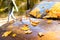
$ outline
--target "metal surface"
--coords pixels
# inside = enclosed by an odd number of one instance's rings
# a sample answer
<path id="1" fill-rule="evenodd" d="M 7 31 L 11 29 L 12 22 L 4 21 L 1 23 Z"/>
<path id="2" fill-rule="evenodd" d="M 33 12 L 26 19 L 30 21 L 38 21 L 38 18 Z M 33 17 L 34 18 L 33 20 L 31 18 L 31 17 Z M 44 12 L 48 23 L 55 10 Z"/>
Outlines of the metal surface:
<path id="1" fill-rule="evenodd" d="M 30 34 L 24 34 L 20 29 L 20 32 L 18 32 L 19 34 L 18 33 L 16 37 L 12 37 L 10 34 L 8 37 L 2 37 L 1 35 L 7 30 L 5 30 L 2 28 L 0 28 L 0 36 L 0 40 L 60 40 L 60 21 L 56 20 L 53 20 L 52 23 L 48 24 L 47 21 L 48 20 L 41 19 L 37 19 L 41 21 L 40 22 L 37 26 L 32 26 L 30 22 L 29 25 L 27 21 L 26 25 L 27 23 L 29 26 L 30 30 L 31 28 L 32 33 Z M 19 27 L 23 27 L 22 26 L 20 21 L 16 21 L 18 22 L 15 22 L 12 24 L 16 30 L 16 27 L 21 28 Z M 41 37 L 38 36 L 38 34 L 39 32 L 41 32 L 45 35 Z M 25 20 L 24 19 L 24 21 L 25 21 Z"/>

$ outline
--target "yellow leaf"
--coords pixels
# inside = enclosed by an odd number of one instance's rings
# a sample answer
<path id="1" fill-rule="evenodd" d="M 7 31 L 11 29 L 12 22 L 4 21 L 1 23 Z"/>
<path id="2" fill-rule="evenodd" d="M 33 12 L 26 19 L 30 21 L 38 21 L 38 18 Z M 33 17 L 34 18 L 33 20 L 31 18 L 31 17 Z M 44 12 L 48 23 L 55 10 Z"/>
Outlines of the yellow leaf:
<path id="1" fill-rule="evenodd" d="M 42 32 L 40 32 L 37 34 L 41 37 L 44 36 Z"/>
<path id="2" fill-rule="evenodd" d="M 16 37 L 16 34 L 11 35 L 14 37 Z"/>
<path id="3" fill-rule="evenodd" d="M 31 34 L 33 32 L 30 30 L 26 31 L 25 30 L 25 34 Z"/>
<path id="4" fill-rule="evenodd" d="M 37 13 L 37 18 L 40 18 L 41 16 L 41 14 L 39 13 Z"/>
<path id="5" fill-rule="evenodd" d="M 53 7 L 52 7 L 47 15 L 48 16 L 50 16 L 50 18 L 56 18 L 60 17 L 60 13 L 59 15 L 60 11 L 60 3 L 57 2 L 54 6 L 53 4 Z"/>
<path id="6" fill-rule="evenodd" d="M 47 22 L 48 24 L 52 23 L 52 20 L 47 20 Z"/>
<path id="7" fill-rule="evenodd" d="M 60 17 L 60 13 L 56 13 L 57 16 Z"/>
<path id="8" fill-rule="evenodd" d="M 30 21 L 33 26 L 37 26 L 40 22 L 36 22 Z"/>
<path id="9" fill-rule="evenodd" d="M 12 31 L 9 31 L 5 32 L 2 36 L 2 37 L 6 37 L 10 34 L 11 34 Z"/>
<path id="10" fill-rule="evenodd" d="M 37 16 L 37 12 L 40 10 L 37 8 L 36 8 L 29 13 L 29 14 L 35 17 L 40 17 L 40 15 Z"/>
<path id="11" fill-rule="evenodd" d="M 27 26 L 29 25 L 24 25 L 21 29 L 25 31 L 31 29 Z"/>

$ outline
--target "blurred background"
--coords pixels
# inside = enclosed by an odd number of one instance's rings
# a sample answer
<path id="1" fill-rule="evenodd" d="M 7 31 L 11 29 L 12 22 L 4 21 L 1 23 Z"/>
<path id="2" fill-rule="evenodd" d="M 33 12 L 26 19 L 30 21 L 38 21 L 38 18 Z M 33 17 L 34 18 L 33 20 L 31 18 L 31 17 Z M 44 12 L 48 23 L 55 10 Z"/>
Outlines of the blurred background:
<path id="1" fill-rule="evenodd" d="M 26 10 L 31 9 L 36 5 L 42 1 L 60 1 L 60 0 L 16 0 L 16 4 L 18 7 L 19 11 L 18 14 L 15 10 L 14 14 L 17 16 L 18 16 L 22 15 L 26 13 Z M 0 17 L 4 18 L 5 16 L 6 18 L 9 12 L 9 9 L 11 5 L 10 2 L 12 1 L 10 0 L 0 0 Z M 9 5 L 9 4 L 10 4 L 10 5 Z"/>
<path id="2" fill-rule="evenodd" d="M 31 9 L 35 6 L 33 5 L 36 5 L 41 1 L 43 0 L 16 0 L 16 5 L 18 6 L 19 12 L 14 11 L 16 12 L 14 12 L 15 16 L 19 16 L 25 14 L 26 12 L 26 10 Z M 12 1 L 10 0 L 0 0 L 0 18 L 2 18 L 7 17 L 10 9 L 9 9 L 11 5 L 10 2 Z M 10 5 L 9 5 L 9 4 L 10 4 Z"/>

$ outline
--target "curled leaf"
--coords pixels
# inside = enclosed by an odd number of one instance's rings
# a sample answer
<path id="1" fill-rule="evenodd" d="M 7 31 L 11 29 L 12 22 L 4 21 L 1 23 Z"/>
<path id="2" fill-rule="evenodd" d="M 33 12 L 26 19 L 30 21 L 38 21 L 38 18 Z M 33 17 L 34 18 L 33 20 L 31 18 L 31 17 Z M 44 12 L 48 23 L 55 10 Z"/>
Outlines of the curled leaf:
<path id="1" fill-rule="evenodd" d="M 28 25 L 24 25 L 21 29 L 25 31 L 29 30 L 30 28 L 29 29 Z"/>
<path id="2" fill-rule="evenodd" d="M 26 31 L 25 30 L 25 34 L 31 34 L 33 32 L 30 30 Z"/>
<path id="3" fill-rule="evenodd" d="M 33 26 L 37 26 L 40 22 L 36 22 L 30 21 Z"/>
<path id="4" fill-rule="evenodd" d="M 44 36 L 42 32 L 40 32 L 37 34 L 41 37 Z"/>

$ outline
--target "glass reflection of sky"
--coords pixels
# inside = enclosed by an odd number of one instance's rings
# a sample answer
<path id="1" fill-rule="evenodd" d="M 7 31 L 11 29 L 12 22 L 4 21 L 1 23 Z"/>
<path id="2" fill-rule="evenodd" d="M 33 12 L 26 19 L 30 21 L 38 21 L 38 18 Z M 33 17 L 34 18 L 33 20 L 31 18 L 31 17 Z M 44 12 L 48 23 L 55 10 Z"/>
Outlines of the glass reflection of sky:
<path id="1" fill-rule="evenodd" d="M 40 13 L 42 13 L 46 10 L 48 9 L 48 10 L 56 3 L 54 2 L 42 2 L 44 3 L 39 3 L 41 4 L 37 5 L 36 9 L 37 7 L 40 11 Z"/>

